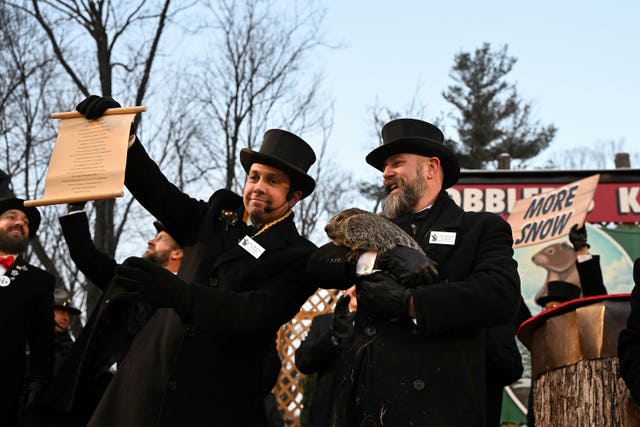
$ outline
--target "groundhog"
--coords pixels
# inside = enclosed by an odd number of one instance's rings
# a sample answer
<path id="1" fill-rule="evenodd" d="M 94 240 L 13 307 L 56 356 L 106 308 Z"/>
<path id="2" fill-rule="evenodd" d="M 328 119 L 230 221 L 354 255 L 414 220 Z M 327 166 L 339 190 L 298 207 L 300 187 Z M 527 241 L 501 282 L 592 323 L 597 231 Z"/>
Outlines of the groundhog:
<path id="1" fill-rule="evenodd" d="M 533 298 L 536 300 L 540 297 L 548 294 L 547 286 L 548 282 L 558 280 L 572 283 L 580 287 L 580 280 L 576 265 L 576 254 L 572 247 L 566 242 L 552 244 L 545 247 L 538 252 L 532 257 L 532 261 L 537 265 L 547 270 L 547 276 L 543 285 Z"/>
<path id="2" fill-rule="evenodd" d="M 350 208 L 342 211 L 329 220 L 325 227 L 325 231 L 329 238 L 338 246 L 345 246 L 351 249 L 347 257 L 349 261 L 355 264 L 362 253 L 369 251 L 375 251 L 381 254 L 390 249 L 400 246 L 407 246 L 418 250 L 424 253 L 416 241 L 402 229 L 385 217 L 357 208 Z"/>

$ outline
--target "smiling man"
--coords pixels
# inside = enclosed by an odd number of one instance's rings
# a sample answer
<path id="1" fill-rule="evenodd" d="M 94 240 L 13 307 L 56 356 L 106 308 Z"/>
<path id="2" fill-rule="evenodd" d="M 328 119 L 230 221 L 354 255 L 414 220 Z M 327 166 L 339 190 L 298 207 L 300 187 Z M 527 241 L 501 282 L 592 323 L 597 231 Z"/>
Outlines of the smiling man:
<path id="1" fill-rule="evenodd" d="M 337 262 L 338 249 L 326 245 L 315 253 L 309 263 L 310 276 L 326 282 L 319 286 L 347 288 L 356 280 L 358 305 L 352 346 L 345 349 L 336 407 L 336 426 L 483 426 L 487 425 L 485 358 L 485 340 L 490 327 L 509 323 L 516 312 L 519 300 L 519 279 L 513 257 L 511 230 L 508 224 L 497 215 L 464 211 L 454 203 L 445 190 L 457 183 L 461 169 L 452 150 L 445 145 L 442 131 L 432 124 L 415 119 L 399 119 L 387 123 L 382 130 L 383 144 L 368 154 L 366 161 L 381 172 L 387 195 L 383 202 L 383 213 L 414 237 L 427 256 L 414 249 L 402 247 L 386 252 L 375 262 L 380 271 L 356 278 L 346 263 Z M 426 263 L 437 268 L 437 274 L 427 275 L 419 286 L 409 288 L 402 279 L 421 271 Z"/>
<path id="2" fill-rule="evenodd" d="M 278 329 L 298 312 L 301 305 L 315 290 L 306 279 L 304 265 L 315 246 L 299 234 L 294 223 L 292 208 L 315 189 L 315 181 L 307 172 L 316 159 L 312 148 L 299 137 L 285 130 L 271 129 L 266 132 L 259 152 L 246 148 L 240 151 L 240 161 L 247 175 L 242 196 L 225 189 L 217 190 L 207 202 L 193 199 L 171 184 L 148 156 L 139 140 L 132 135 L 128 152 L 125 184 L 137 200 L 163 224 L 185 251 L 183 263 L 177 277 L 140 258 L 131 258 L 118 268 L 115 284 L 160 307 L 137 336 L 88 426 L 155 426 L 159 425 L 218 426 L 262 426 L 266 424 L 264 398 L 274 386 L 280 368 L 275 339 Z M 89 119 L 99 118 L 106 108 L 118 106 L 112 99 L 93 96 L 84 101 L 76 108 Z"/>
<path id="3" fill-rule="evenodd" d="M 13 198 L 0 201 L 0 336 L 4 337 L 0 354 L 0 376 L 2 383 L 0 390 L 0 426 L 16 426 L 19 406 L 23 412 L 30 412 L 37 404 L 50 380 L 53 363 L 54 324 L 53 311 L 53 301 L 54 279 L 52 275 L 26 262 L 22 255 L 40 225 L 40 215 L 37 209 L 32 207 L 26 208 L 22 199 Z M 26 388 L 23 393 L 25 358 L 25 350 L 28 344 L 30 353 L 29 362 L 29 375 Z M 21 391 L 23 395 L 23 400 L 20 404 Z"/>

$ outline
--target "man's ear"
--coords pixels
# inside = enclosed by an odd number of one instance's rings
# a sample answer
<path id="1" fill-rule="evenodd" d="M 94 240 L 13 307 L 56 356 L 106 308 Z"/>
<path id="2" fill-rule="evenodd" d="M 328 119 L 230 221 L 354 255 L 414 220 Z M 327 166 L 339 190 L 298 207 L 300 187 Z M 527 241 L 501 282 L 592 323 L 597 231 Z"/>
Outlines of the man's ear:
<path id="1" fill-rule="evenodd" d="M 179 248 L 177 249 L 173 249 L 171 252 L 172 259 L 176 260 L 181 259 L 183 258 L 184 254 L 184 253 L 183 249 Z"/>
<path id="2" fill-rule="evenodd" d="M 291 191 L 287 194 L 286 199 L 290 208 L 294 206 L 298 202 L 302 199 L 303 192 L 299 191 Z"/>
<path id="3" fill-rule="evenodd" d="M 432 157 L 427 159 L 427 178 L 429 179 L 433 179 L 436 175 L 437 177 L 438 173 L 442 171 L 441 163 L 439 158 L 435 157 Z"/>

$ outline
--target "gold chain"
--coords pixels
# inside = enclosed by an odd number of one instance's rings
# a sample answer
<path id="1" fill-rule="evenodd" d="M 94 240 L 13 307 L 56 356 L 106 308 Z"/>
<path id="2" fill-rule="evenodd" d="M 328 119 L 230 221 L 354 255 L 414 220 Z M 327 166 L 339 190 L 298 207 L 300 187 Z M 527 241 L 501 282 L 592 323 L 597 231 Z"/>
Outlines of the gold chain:
<path id="1" fill-rule="evenodd" d="M 263 233 L 278 223 L 281 222 L 287 218 L 292 214 L 292 210 L 289 210 L 288 212 L 279 218 L 265 225 L 257 232 L 253 235 L 250 237 L 254 238 Z"/>

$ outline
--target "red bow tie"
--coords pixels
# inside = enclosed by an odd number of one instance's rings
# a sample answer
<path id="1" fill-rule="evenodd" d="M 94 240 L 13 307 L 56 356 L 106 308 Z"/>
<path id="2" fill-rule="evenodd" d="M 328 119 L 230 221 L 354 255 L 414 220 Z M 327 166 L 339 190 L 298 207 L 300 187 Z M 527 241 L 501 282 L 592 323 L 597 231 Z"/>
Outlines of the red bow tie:
<path id="1" fill-rule="evenodd" d="M 0 265 L 1 265 L 6 269 L 4 270 L 9 270 L 9 269 L 12 265 L 15 259 L 15 257 L 10 255 L 8 256 L 4 256 L 0 257 Z"/>

